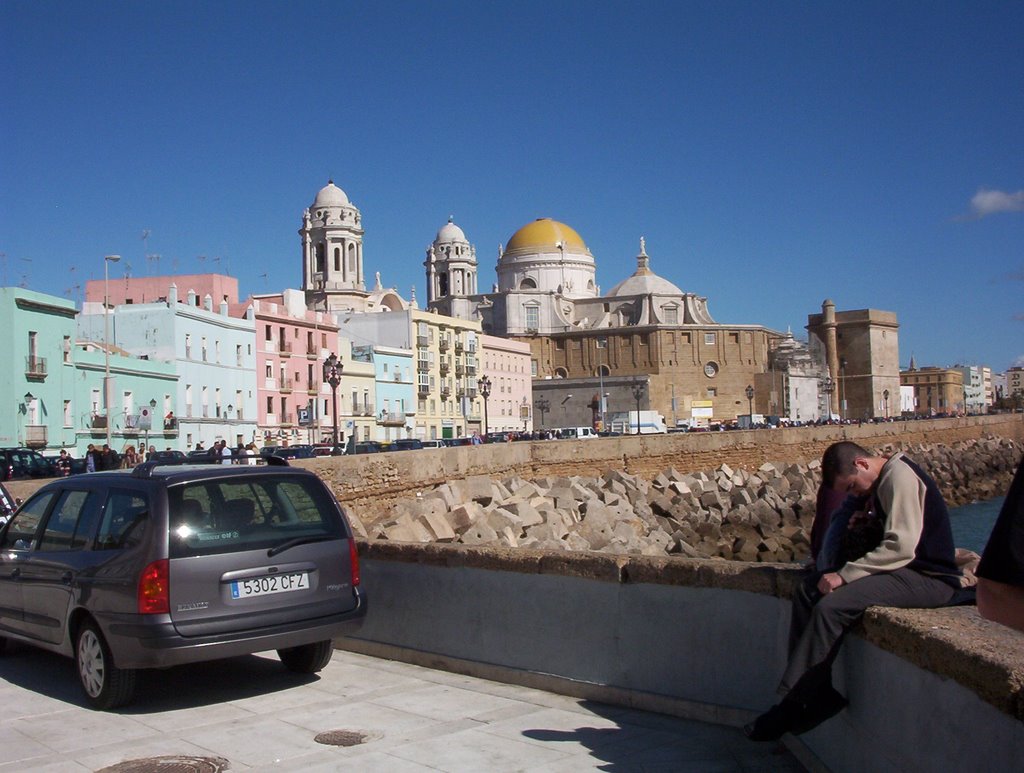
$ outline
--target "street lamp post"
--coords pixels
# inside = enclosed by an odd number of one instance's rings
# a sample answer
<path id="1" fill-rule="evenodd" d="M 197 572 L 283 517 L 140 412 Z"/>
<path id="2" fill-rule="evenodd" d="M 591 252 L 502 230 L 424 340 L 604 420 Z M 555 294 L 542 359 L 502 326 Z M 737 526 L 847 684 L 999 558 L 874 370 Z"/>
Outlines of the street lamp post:
<path id="1" fill-rule="evenodd" d="M 154 398 L 149 401 L 150 413 L 149 423 L 146 427 L 145 443 L 145 447 L 141 456 L 142 461 L 147 461 L 150 443 L 149 444 L 151 427 L 153 419 L 153 415 L 157 402 Z"/>
<path id="2" fill-rule="evenodd" d="M 535 406 L 541 415 L 541 420 L 540 422 L 542 428 L 545 423 L 545 414 L 550 408 L 550 401 L 545 398 L 540 398 L 535 402 Z M 535 430 L 539 428 L 535 426 Z"/>
<path id="3" fill-rule="evenodd" d="M 484 436 L 488 435 L 488 398 L 491 393 L 492 383 L 488 376 L 484 375 L 478 381 L 478 387 L 484 402 Z"/>
<path id="4" fill-rule="evenodd" d="M 748 400 L 748 408 L 749 428 L 753 429 L 753 423 L 752 400 L 755 392 L 751 384 L 745 388 L 745 394 Z"/>
<path id="5" fill-rule="evenodd" d="M 332 353 L 326 358 L 323 364 L 323 380 L 330 385 L 332 392 L 332 416 L 333 438 L 332 455 L 336 452 L 339 444 L 338 439 L 337 389 L 340 383 L 343 366 L 336 354 Z M 353 451 L 356 445 L 353 442 Z"/>
<path id="6" fill-rule="evenodd" d="M 888 389 L 884 389 L 883 391 L 884 411 L 886 420 L 889 418 L 889 397 L 890 393 Z"/>
<path id="7" fill-rule="evenodd" d="M 645 385 L 643 381 L 635 380 L 631 386 L 632 392 L 636 402 L 637 423 L 636 428 L 636 434 L 641 434 L 641 419 L 640 412 L 641 398 L 643 397 Z"/>
<path id="8" fill-rule="evenodd" d="M 107 255 L 104 259 L 104 344 L 105 364 L 104 387 L 104 401 L 106 424 L 106 441 L 108 446 L 112 443 L 111 414 L 110 408 L 111 398 L 111 386 L 109 344 L 110 335 L 109 322 L 109 276 L 108 267 L 111 262 L 117 262 L 121 259 L 119 255 Z"/>
<path id="9" fill-rule="evenodd" d="M 831 395 L 835 389 L 835 385 L 831 377 L 827 376 L 822 380 L 821 389 L 825 396 L 825 415 L 826 421 L 831 421 L 832 414 L 831 409 Z"/>
<path id="10" fill-rule="evenodd" d="M 599 407 L 600 417 L 601 431 L 606 430 L 605 421 L 606 408 L 605 403 L 605 398 L 603 384 L 603 374 L 604 366 L 600 355 L 598 361 L 599 387 L 599 397 L 600 403 Z M 596 345 L 599 355 L 601 350 L 607 347 L 607 338 L 597 338 Z"/>
<path id="11" fill-rule="evenodd" d="M 840 359 L 840 393 L 841 421 L 845 423 L 847 410 L 845 384 L 845 370 L 847 362 L 846 357 Z"/>

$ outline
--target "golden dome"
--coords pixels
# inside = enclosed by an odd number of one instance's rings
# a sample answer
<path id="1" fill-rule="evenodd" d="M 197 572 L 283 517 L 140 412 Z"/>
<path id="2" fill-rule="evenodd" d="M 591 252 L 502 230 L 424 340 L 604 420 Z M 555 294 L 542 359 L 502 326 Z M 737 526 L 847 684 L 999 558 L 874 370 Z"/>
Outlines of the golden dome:
<path id="1" fill-rule="evenodd" d="M 559 244 L 565 252 L 578 253 L 589 255 L 589 251 L 579 234 L 570 226 L 549 218 L 540 218 L 522 227 L 513 234 L 505 248 L 505 253 L 518 252 L 554 252 L 560 249 Z"/>

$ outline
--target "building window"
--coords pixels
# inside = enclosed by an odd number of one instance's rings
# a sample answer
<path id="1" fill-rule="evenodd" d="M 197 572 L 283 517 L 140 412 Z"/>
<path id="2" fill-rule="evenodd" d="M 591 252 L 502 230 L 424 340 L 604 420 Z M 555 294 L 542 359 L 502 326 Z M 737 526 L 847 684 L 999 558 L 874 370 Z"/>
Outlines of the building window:
<path id="1" fill-rule="evenodd" d="M 678 324 L 678 307 L 674 306 L 666 306 L 664 309 L 664 320 L 665 324 L 674 325 Z"/>
<path id="2" fill-rule="evenodd" d="M 705 345 L 714 345 L 716 342 L 716 338 L 715 333 L 709 333 L 707 331 L 704 335 L 704 341 Z"/>
<path id="3" fill-rule="evenodd" d="M 530 305 L 525 307 L 525 326 L 528 331 L 535 331 L 539 329 L 539 306 Z"/>
<path id="4" fill-rule="evenodd" d="M 710 387 L 706 389 L 706 397 L 713 398 L 717 396 L 717 388 Z"/>

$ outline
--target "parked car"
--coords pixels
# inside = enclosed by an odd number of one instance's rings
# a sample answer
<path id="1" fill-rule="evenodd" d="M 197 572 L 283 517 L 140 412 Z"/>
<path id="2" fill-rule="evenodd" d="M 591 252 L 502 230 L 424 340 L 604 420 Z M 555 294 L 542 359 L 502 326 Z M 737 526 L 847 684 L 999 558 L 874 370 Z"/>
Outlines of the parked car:
<path id="1" fill-rule="evenodd" d="M 282 459 L 291 459 L 312 458 L 314 455 L 313 447 L 308 445 L 295 445 L 291 446 L 281 446 L 265 447 L 261 451 L 261 456 L 265 457 L 270 456 L 275 456 Z"/>
<path id="2" fill-rule="evenodd" d="M 53 463 L 36 451 L 28 448 L 0 448 L 0 469 L 2 469 L 2 480 L 8 480 L 55 477 L 57 473 Z"/>
<path id="3" fill-rule="evenodd" d="M 421 441 L 421 443 L 423 448 L 438 449 L 444 447 L 444 442 L 439 439 L 427 439 Z"/>
<path id="4" fill-rule="evenodd" d="M 180 450 L 165 450 L 155 451 L 149 454 L 147 461 L 160 462 L 166 464 L 184 463 L 187 459 L 186 454 Z"/>
<path id="5" fill-rule="evenodd" d="M 221 461 L 220 456 L 215 454 L 215 450 L 213 448 L 209 449 L 202 449 L 189 451 L 186 455 L 187 461 L 192 464 L 201 463 L 212 463 Z"/>
<path id="6" fill-rule="evenodd" d="M 1 482 L 0 485 L 0 526 L 6 523 L 17 508 L 19 502 L 8 490 Z"/>
<path id="7" fill-rule="evenodd" d="M 447 447 L 464 446 L 474 445 L 473 439 L 468 437 L 464 437 L 460 438 L 445 438 L 443 442 Z"/>
<path id="8" fill-rule="evenodd" d="M 353 453 L 357 454 L 378 453 L 383 450 L 381 444 L 375 441 L 362 441 L 355 444 L 355 447 Z"/>
<path id="9" fill-rule="evenodd" d="M 388 449 L 392 451 L 409 450 L 417 450 L 423 448 L 423 442 L 416 438 L 403 438 L 392 441 Z"/>
<path id="10" fill-rule="evenodd" d="M 344 455 L 346 451 L 346 447 L 340 443 L 336 446 L 332 444 L 316 444 L 312 446 L 313 456 L 331 456 Z"/>
<path id="11" fill-rule="evenodd" d="M 332 639 L 357 628 L 366 610 L 353 534 L 334 497 L 316 475 L 277 460 L 263 467 L 141 464 L 136 469 L 58 479 L 41 487 L 15 514 L 0 533 L 0 646 L 9 638 L 72 657 L 87 700 L 96 709 L 110 709 L 131 701 L 139 669 L 160 668 L 275 649 L 287 669 L 304 674 L 322 670 L 333 653 Z"/>

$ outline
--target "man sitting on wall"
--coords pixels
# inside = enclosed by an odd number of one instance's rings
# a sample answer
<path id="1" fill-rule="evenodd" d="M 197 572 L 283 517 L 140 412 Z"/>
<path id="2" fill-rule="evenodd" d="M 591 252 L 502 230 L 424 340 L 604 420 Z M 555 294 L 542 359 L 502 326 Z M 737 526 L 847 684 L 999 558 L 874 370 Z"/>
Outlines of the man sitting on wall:
<path id="1" fill-rule="evenodd" d="M 849 559 L 838 568 L 822 573 L 816 583 L 805 583 L 794 592 L 789 661 L 779 689 L 783 700 L 744 729 L 754 741 L 774 741 L 787 732 L 798 734 L 814 728 L 843 709 L 848 701 L 832 687 L 831 667 L 845 634 L 870 605 L 904 608 L 930 608 L 946 605 L 960 586 L 960 572 L 955 563 L 955 552 L 947 506 L 933 479 L 901 452 L 889 457 L 878 456 L 850 441 L 830 445 L 822 459 L 823 484 L 841 493 L 863 498 L 864 518 L 877 518 L 882 526 L 882 542 L 858 558 Z"/>

